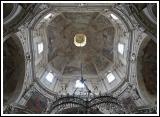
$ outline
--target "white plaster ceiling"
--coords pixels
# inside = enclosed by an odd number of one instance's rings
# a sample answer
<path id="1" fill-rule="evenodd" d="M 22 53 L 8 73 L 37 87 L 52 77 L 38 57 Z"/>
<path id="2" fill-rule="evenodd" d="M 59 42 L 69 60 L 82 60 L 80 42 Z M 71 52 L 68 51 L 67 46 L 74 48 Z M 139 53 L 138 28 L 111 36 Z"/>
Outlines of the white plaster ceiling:
<path id="1" fill-rule="evenodd" d="M 87 45 L 81 48 L 82 53 L 81 55 L 83 67 L 83 73 L 84 75 L 88 75 L 97 76 L 99 72 L 103 71 L 111 64 L 113 64 L 113 45 L 115 29 L 108 19 L 106 18 L 98 12 L 63 12 L 51 21 L 47 28 L 47 34 L 49 50 L 48 57 L 49 62 L 51 63 L 54 68 L 60 72 L 63 76 L 74 75 L 80 74 L 80 48 L 75 46 L 73 42 L 74 41 L 74 37 L 76 34 L 81 33 L 85 34 L 87 38 Z"/>

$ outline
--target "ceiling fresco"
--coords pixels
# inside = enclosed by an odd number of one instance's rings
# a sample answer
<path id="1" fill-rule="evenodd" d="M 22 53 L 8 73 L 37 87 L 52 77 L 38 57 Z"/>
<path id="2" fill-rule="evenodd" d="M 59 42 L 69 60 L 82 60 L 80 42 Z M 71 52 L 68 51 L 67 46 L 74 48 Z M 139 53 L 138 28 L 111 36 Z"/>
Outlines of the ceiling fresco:
<path id="1" fill-rule="evenodd" d="M 35 112 L 36 113 L 41 113 L 42 111 L 46 110 L 47 106 L 47 100 L 43 95 L 36 91 L 35 91 L 26 104 L 26 107 L 31 110 Z"/>
<path id="2" fill-rule="evenodd" d="M 48 61 L 52 64 L 54 68 L 61 72 L 64 75 L 71 75 L 80 73 L 80 57 L 83 65 L 83 73 L 87 75 L 89 74 L 93 75 L 97 75 L 97 72 L 105 70 L 108 66 L 108 65 L 113 63 L 113 44 L 115 31 L 113 26 L 108 19 L 104 17 L 104 16 L 97 12 L 82 12 L 84 13 L 78 12 L 63 12 L 51 21 L 47 28 L 47 33 L 48 43 L 49 48 Z M 87 39 L 87 41 L 85 46 L 81 48 L 75 46 L 74 43 L 74 36 L 79 33 L 84 34 L 85 34 Z M 81 55 L 80 55 L 80 51 L 81 51 Z"/>

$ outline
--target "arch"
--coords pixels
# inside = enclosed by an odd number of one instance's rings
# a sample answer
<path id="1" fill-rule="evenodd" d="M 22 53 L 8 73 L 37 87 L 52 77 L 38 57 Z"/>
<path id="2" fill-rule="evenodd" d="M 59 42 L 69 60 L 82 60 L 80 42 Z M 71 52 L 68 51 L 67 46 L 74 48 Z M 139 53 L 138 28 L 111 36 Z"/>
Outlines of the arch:
<path id="1" fill-rule="evenodd" d="M 3 4 L 4 15 L 3 13 L 4 17 L 3 15 L 4 19 L 4 23 L 3 21 L 4 25 L 5 25 L 9 23 L 15 19 L 21 12 L 22 10 L 21 6 L 20 6 L 17 4 L 16 4 L 7 3 Z"/>
<path id="2" fill-rule="evenodd" d="M 25 60 L 23 47 L 19 39 L 14 35 L 10 36 L 3 44 L 3 78 L 3 93 L 4 99 L 3 97 L 4 104 L 11 103 L 15 101 L 17 101 L 16 100 L 20 94 L 23 86 L 23 82 L 25 77 Z M 20 71 L 22 72 L 19 72 Z"/>
<path id="3" fill-rule="evenodd" d="M 157 47 L 155 42 L 148 37 L 146 37 L 142 42 L 139 49 L 137 59 L 137 79 L 139 90 L 139 91 L 142 95 L 147 106 L 148 105 L 154 105 L 156 104 L 157 90 L 157 58 Z"/>
<path id="4" fill-rule="evenodd" d="M 3 18 L 6 18 L 10 13 L 11 15 L 12 10 L 13 12 L 14 4 L 9 4 L 11 3 L 7 4 L 4 4 L 4 10 L 3 8 L 4 11 Z"/>

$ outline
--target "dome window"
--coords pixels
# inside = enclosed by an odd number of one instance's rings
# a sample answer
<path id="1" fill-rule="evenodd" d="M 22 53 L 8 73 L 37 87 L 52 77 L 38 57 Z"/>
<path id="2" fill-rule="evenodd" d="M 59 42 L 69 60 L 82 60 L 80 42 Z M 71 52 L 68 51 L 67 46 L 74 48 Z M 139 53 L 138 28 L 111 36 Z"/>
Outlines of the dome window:
<path id="1" fill-rule="evenodd" d="M 76 83 L 75 87 L 78 88 L 84 88 L 84 84 L 79 80 L 77 80 Z"/>
<path id="2" fill-rule="evenodd" d="M 115 80 L 115 76 L 111 73 L 110 72 L 107 76 L 108 82 L 110 83 L 114 81 Z"/>
<path id="3" fill-rule="evenodd" d="M 43 49 L 43 43 L 39 43 L 38 46 L 38 52 L 39 54 L 42 53 Z"/>
<path id="4" fill-rule="evenodd" d="M 50 13 L 48 14 L 44 17 L 44 19 L 48 19 L 53 15 Z"/>
<path id="5" fill-rule="evenodd" d="M 111 14 L 111 17 L 116 20 L 119 18 L 113 14 Z"/>
<path id="6" fill-rule="evenodd" d="M 123 55 L 124 51 L 124 44 L 119 43 L 118 46 L 118 52 Z"/>
<path id="7" fill-rule="evenodd" d="M 46 77 L 46 78 L 49 82 L 53 82 L 52 81 L 54 77 L 52 73 L 50 72 L 49 72 Z"/>

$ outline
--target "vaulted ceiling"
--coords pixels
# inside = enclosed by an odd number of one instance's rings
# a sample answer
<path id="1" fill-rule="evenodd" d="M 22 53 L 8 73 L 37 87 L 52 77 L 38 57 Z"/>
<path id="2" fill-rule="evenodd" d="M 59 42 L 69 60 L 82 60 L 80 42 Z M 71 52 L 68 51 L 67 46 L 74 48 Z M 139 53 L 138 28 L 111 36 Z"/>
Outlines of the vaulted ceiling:
<path id="1" fill-rule="evenodd" d="M 51 112 L 49 105 L 58 97 L 72 95 L 76 95 L 84 97 L 95 96 L 103 96 L 100 94 L 110 94 L 120 99 L 126 108 L 130 108 L 131 111 L 137 107 L 145 106 L 150 104 L 143 92 L 145 87 L 150 94 L 156 97 L 157 85 L 157 71 L 156 51 L 157 47 L 155 46 L 156 38 L 156 17 L 153 17 L 154 25 L 152 23 L 148 23 L 147 15 L 143 11 L 138 15 L 140 11 L 149 6 L 148 4 L 122 4 L 117 3 L 113 4 L 108 3 L 104 4 L 83 3 L 59 4 L 46 3 L 40 4 L 23 4 L 8 4 L 4 5 L 4 35 L 8 35 L 4 37 L 4 76 L 3 80 L 4 94 L 4 103 L 12 102 L 16 100 L 17 104 L 23 105 L 27 109 L 34 111 L 36 113 Z M 82 34 L 86 36 L 86 45 L 83 47 L 77 47 L 74 43 L 74 38 L 76 34 Z M 151 41 L 145 47 L 142 52 L 140 63 L 138 63 L 140 60 L 136 57 L 140 55 L 138 52 L 141 44 L 146 38 L 144 37 L 150 37 L 154 42 Z M 81 62 L 86 85 L 82 88 L 76 87 L 77 83 L 80 79 L 81 69 Z M 70 108 L 63 111 L 60 113 L 74 113 L 73 111 L 79 110 L 79 108 Z M 152 15 L 156 15 L 155 4 L 150 6 L 153 11 Z M 101 113 L 99 109 L 89 112 L 92 113 Z M 155 105 L 156 101 L 149 97 Z M 51 14 L 51 17 L 46 18 L 47 14 Z M 144 86 L 142 85 L 140 81 L 144 82 Z M 139 72 L 143 74 L 139 77 Z M 150 36 L 148 32 L 152 31 Z M 84 85 L 84 81 L 80 83 Z M 143 18 L 144 14 L 147 17 Z M 80 111 L 79 113 L 84 113 Z"/>
<path id="2" fill-rule="evenodd" d="M 49 61 L 53 66 L 53 67 L 59 71 L 64 75 L 71 75 L 75 74 L 80 73 L 80 58 L 82 58 L 83 69 L 83 73 L 87 75 L 91 74 L 92 75 L 97 75 L 97 72 L 102 71 L 106 69 L 108 65 L 113 63 L 113 45 L 115 30 L 111 22 L 98 12 L 63 12 L 50 22 L 50 23 L 47 28 L 48 43 L 49 49 L 48 55 Z M 86 35 L 87 39 L 87 44 L 83 47 L 82 48 L 74 46 L 74 36 L 79 33 L 81 33 Z M 80 56 L 80 49 L 83 49 L 81 50 L 82 52 Z"/>

